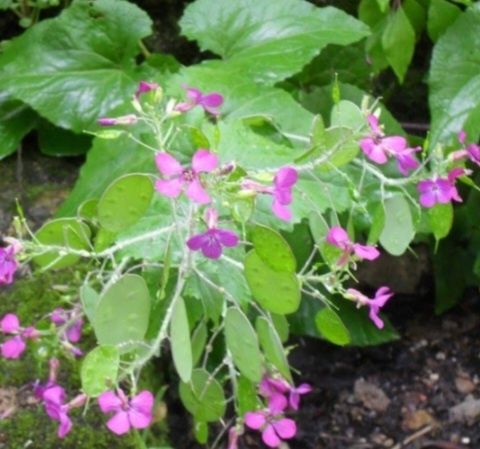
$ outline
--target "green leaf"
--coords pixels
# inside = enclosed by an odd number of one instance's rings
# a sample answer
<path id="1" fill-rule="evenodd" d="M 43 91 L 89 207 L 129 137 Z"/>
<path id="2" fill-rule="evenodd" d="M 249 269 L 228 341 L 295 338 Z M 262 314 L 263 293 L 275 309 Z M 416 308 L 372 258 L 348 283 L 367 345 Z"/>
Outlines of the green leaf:
<path id="1" fill-rule="evenodd" d="M 331 113 L 331 117 L 330 122 L 332 127 L 344 127 L 349 128 L 356 131 L 359 131 L 366 127 L 366 123 L 364 115 L 358 106 L 354 103 L 350 101 L 346 100 L 341 100 L 338 104 L 333 106 Z"/>
<path id="2" fill-rule="evenodd" d="M 427 14 L 426 7 L 422 0 L 405 0 L 402 5 L 411 25 L 414 29 L 415 33 L 418 39 L 420 37 L 425 27 Z"/>
<path id="3" fill-rule="evenodd" d="M 361 0 L 358 7 L 358 15 L 361 20 L 368 25 L 373 28 L 377 24 L 386 16 L 386 8 L 383 7 L 384 0 L 375 1 L 369 0 Z"/>
<path id="4" fill-rule="evenodd" d="M 237 379 L 237 387 L 236 398 L 238 402 L 238 411 L 237 409 L 238 416 L 244 416 L 244 414 L 250 411 L 258 409 L 259 403 L 257 392 L 256 385 L 244 376 L 240 375 Z"/>
<path id="5" fill-rule="evenodd" d="M 272 269 L 276 271 L 283 271 L 295 273 L 296 269 L 296 260 L 292 251 L 289 245 L 281 235 L 272 229 L 264 226 L 256 225 L 251 232 L 251 239 L 257 255 Z"/>
<path id="6" fill-rule="evenodd" d="M 262 307 L 271 312 L 283 315 L 295 312 L 299 306 L 300 300 L 300 287 L 298 279 L 294 273 L 273 271 L 267 264 L 266 265 L 258 255 L 255 250 L 248 252 L 244 262 L 245 268 L 245 276 L 252 293 L 254 297 Z"/>
<path id="7" fill-rule="evenodd" d="M 95 315 L 93 326 L 98 342 L 103 345 L 114 345 L 119 346 L 126 343 L 142 341 L 148 328 L 150 309 L 150 297 L 147 285 L 141 276 L 133 274 L 126 274 L 103 292 L 95 310 Z"/>
<path id="8" fill-rule="evenodd" d="M 0 93 L 0 160 L 12 153 L 17 149 L 22 139 L 28 132 L 32 130 L 35 125 L 37 118 L 36 114 L 26 105 L 10 97 L 6 92 Z"/>
<path id="9" fill-rule="evenodd" d="M 179 298 L 176 302 L 172 313 L 172 317 L 170 325 L 170 337 L 173 361 L 178 374 L 183 382 L 189 382 L 191 377 L 193 365 L 192 348 L 190 337 L 190 331 L 185 304 L 182 298 Z"/>
<path id="10" fill-rule="evenodd" d="M 118 372 L 120 361 L 119 349 L 114 346 L 98 346 L 87 354 L 82 363 L 80 376 L 83 390 L 89 397 L 96 397 L 105 391 L 110 389 L 116 385 Z"/>
<path id="11" fill-rule="evenodd" d="M 204 422 L 212 422 L 222 418 L 225 412 L 226 404 L 223 389 L 216 379 L 209 374 L 206 370 L 202 369 L 193 370 L 191 381 L 188 383 L 181 382 L 179 386 L 179 392 L 182 402 L 187 410 L 194 416 L 197 421 Z"/>
<path id="12" fill-rule="evenodd" d="M 194 424 L 194 431 L 196 440 L 201 444 L 206 444 L 208 441 L 209 430 L 208 425 L 206 422 L 199 421 L 195 421 Z"/>
<path id="13" fill-rule="evenodd" d="M 88 153 L 86 161 L 80 170 L 80 174 L 73 190 L 70 194 L 57 213 L 58 216 L 64 216 L 75 215 L 78 206 L 84 201 L 95 197 L 99 198 L 112 181 L 121 176 L 128 173 L 141 172 L 153 172 L 154 168 L 154 158 L 151 151 L 133 142 L 126 136 L 122 136 L 116 140 L 114 144 L 108 140 L 97 138 L 93 139 L 93 145 Z"/>
<path id="14" fill-rule="evenodd" d="M 192 363 L 194 367 L 199 361 L 202 355 L 206 345 L 208 336 L 207 329 L 205 322 L 201 321 L 197 326 L 192 336 L 191 342 L 192 348 Z"/>
<path id="15" fill-rule="evenodd" d="M 435 42 L 442 36 L 451 24 L 455 22 L 455 21 L 462 12 L 460 8 L 446 0 L 430 0 L 430 3 L 428 11 L 427 28 L 429 37 Z"/>
<path id="16" fill-rule="evenodd" d="M 262 349 L 268 361 L 272 363 L 277 368 L 284 378 L 293 383 L 287 358 L 279 336 L 273 325 L 264 317 L 259 316 L 256 320 L 256 328 Z"/>
<path id="17" fill-rule="evenodd" d="M 122 103 L 134 93 L 136 85 L 136 68 L 134 59 L 139 52 L 138 41 L 151 33 L 151 22 L 146 13 L 133 4 L 122 0 L 98 0 L 94 2 L 86 0 L 77 0 L 56 18 L 44 20 L 28 30 L 9 44 L 0 59 L 3 70 L 0 76 L 0 88 L 26 103 L 55 125 L 80 132 L 94 124 L 97 118 L 105 115 L 116 106 Z"/>
<path id="18" fill-rule="evenodd" d="M 390 0 L 376 0 L 376 2 L 378 5 L 381 11 L 381 12 L 385 12 L 388 8 L 390 3 Z"/>
<path id="19" fill-rule="evenodd" d="M 85 134 L 77 134 L 64 129 L 56 127 L 45 120 L 41 120 L 37 126 L 38 136 L 38 144 L 42 153 L 52 156 L 75 156 L 85 154 L 91 146 L 91 137 Z"/>
<path id="20" fill-rule="evenodd" d="M 99 223 L 107 230 L 115 233 L 121 231 L 136 223 L 146 212 L 151 202 L 154 190 L 152 181 L 149 176 L 140 174 L 130 174 L 121 177 L 113 182 L 104 193 L 100 199 L 97 207 Z"/>
<path id="21" fill-rule="evenodd" d="M 413 56 L 415 43 L 415 32 L 402 6 L 400 6 L 395 12 L 391 13 L 382 36 L 382 44 L 385 54 L 387 60 L 393 69 L 400 82 L 403 82 L 407 70 Z"/>
<path id="22" fill-rule="evenodd" d="M 74 250 L 89 250 L 91 233 L 90 228 L 82 222 L 75 219 L 57 219 L 46 223 L 35 233 L 35 237 L 38 242 L 44 245 L 58 246 Z M 58 269 L 73 265 L 80 259 L 80 256 L 71 254 L 63 255 L 59 250 L 49 250 L 38 256 L 33 257 L 33 261 L 42 268 L 48 267 L 50 269 Z"/>
<path id="23" fill-rule="evenodd" d="M 462 129 L 465 129 L 471 140 L 475 141 L 480 134 L 480 32 L 480 3 L 477 2 L 457 19 L 440 38 L 435 45 L 431 61 L 429 78 L 430 92 L 429 100 L 432 122 L 430 141 L 430 148 L 434 148 L 438 142 L 447 142 Z"/>
<path id="24" fill-rule="evenodd" d="M 415 234 L 415 230 L 413 225 L 411 212 L 407 201 L 402 196 L 395 196 L 384 201 L 385 217 L 385 222 L 383 230 L 380 236 L 379 240 L 384 249 L 393 255 L 397 256 L 403 254 L 408 247 Z"/>
<path id="25" fill-rule="evenodd" d="M 315 319 L 315 323 L 318 330 L 325 339 L 334 344 L 342 346 L 346 345 L 350 343 L 350 333 L 337 313 L 330 308 L 325 307 L 316 314 Z"/>
<path id="26" fill-rule="evenodd" d="M 259 343 L 255 331 L 250 322 L 243 312 L 237 308 L 229 308 L 225 318 L 225 336 L 227 348 L 231 353 L 234 362 L 242 374 L 253 382 L 260 382 L 263 372 L 262 359 L 259 347 Z"/>
<path id="27" fill-rule="evenodd" d="M 367 241 L 369 245 L 373 245 L 377 243 L 382 233 L 385 226 L 385 212 L 383 204 L 378 204 L 373 213 L 371 217 L 371 226 L 369 232 Z"/>
<path id="28" fill-rule="evenodd" d="M 253 79 L 266 83 L 273 84 L 296 73 L 328 44 L 348 45 L 360 39 L 368 34 L 368 27 L 342 11 L 332 7 L 318 8 L 304 1 L 292 0 L 240 0 L 233 2 L 223 2 L 219 4 L 217 0 L 199 0 L 188 6 L 180 23 L 182 33 L 190 39 L 198 41 L 202 50 L 209 50 L 221 56 L 228 64 L 232 71 L 246 72 Z"/>
<path id="29" fill-rule="evenodd" d="M 442 239 L 448 235 L 452 227 L 453 221 L 453 208 L 451 202 L 446 204 L 437 204 L 433 207 L 428 210 L 428 215 L 430 226 L 435 237 L 437 241 Z"/>
<path id="30" fill-rule="evenodd" d="M 82 305 L 83 309 L 89 320 L 93 323 L 95 315 L 95 310 L 100 299 L 100 295 L 92 288 L 88 284 L 84 284 L 80 289 L 80 298 Z"/>

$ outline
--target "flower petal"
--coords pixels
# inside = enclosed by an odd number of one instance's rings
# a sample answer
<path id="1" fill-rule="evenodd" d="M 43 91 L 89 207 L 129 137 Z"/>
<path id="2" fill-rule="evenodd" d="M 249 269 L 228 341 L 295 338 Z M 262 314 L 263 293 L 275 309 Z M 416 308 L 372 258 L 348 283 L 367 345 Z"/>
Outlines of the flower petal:
<path id="1" fill-rule="evenodd" d="M 331 244 L 341 249 L 347 249 L 351 245 L 351 241 L 349 237 L 347 232 L 342 228 L 338 226 L 333 226 L 329 231 L 326 237 L 326 241 Z"/>
<path id="2" fill-rule="evenodd" d="M 67 328 L 66 333 L 65 333 L 68 340 L 72 343 L 76 343 L 80 340 L 82 335 L 83 321 L 82 319 L 78 319 L 72 325 Z"/>
<path id="3" fill-rule="evenodd" d="M 292 419 L 284 418 L 277 421 L 273 422 L 273 426 L 275 430 L 280 437 L 284 439 L 289 439 L 294 437 L 297 431 L 296 424 Z"/>
<path id="4" fill-rule="evenodd" d="M 71 430 L 73 426 L 71 419 L 65 411 L 61 411 L 58 419 L 60 423 L 59 428 L 58 426 L 57 436 L 60 438 L 64 438 Z"/>
<path id="5" fill-rule="evenodd" d="M 291 221 L 292 217 L 292 214 L 289 208 L 283 205 L 275 198 L 274 199 L 272 203 L 272 210 L 275 215 L 280 219 L 286 221 Z"/>
<path id="6" fill-rule="evenodd" d="M 144 390 L 139 393 L 131 399 L 130 403 L 132 408 L 136 410 L 145 414 L 151 414 L 154 402 L 154 397 L 152 393 L 148 390 Z"/>
<path id="7" fill-rule="evenodd" d="M 264 412 L 263 412 L 257 411 L 259 412 L 247 412 L 245 415 L 244 419 L 245 425 L 251 429 L 257 430 L 264 426 L 266 422 L 266 417 Z"/>
<path id="8" fill-rule="evenodd" d="M 365 138 L 360 140 L 359 144 L 362 151 L 369 159 L 379 164 L 384 164 L 387 162 L 388 158 L 386 154 L 382 145 L 377 143 L 371 138 Z"/>
<path id="9" fill-rule="evenodd" d="M 203 234 L 198 234 L 191 237 L 186 243 L 190 250 L 195 251 L 200 250 L 201 248 L 206 242 L 208 238 L 208 234 L 207 236 L 206 233 L 201 233 Z"/>
<path id="10" fill-rule="evenodd" d="M 0 346 L 0 351 L 2 356 L 7 359 L 18 359 L 22 354 L 26 348 L 26 345 L 22 338 L 18 336 L 12 338 L 7 340 L 2 344 Z"/>
<path id="11" fill-rule="evenodd" d="M 201 249 L 204 256 L 211 259 L 219 259 L 222 253 L 222 247 L 219 241 L 215 238 L 209 238 L 202 247 Z"/>
<path id="12" fill-rule="evenodd" d="M 276 174 L 274 179 L 274 183 L 275 187 L 280 188 L 289 188 L 293 187 L 296 183 L 298 179 L 298 174 L 296 169 L 292 167 L 281 167 Z"/>
<path id="13" fill-rule="evenodd" d="M 211 199 L 208 193 L 205 191 L 198 178 L 196 178 L 189 182 L 186 191 L 186 195 L 192 200 L 197 203 L 202 204 L 207 204 L 211 202 Z"/>
<path id="14" fill-rule="evenodd" d="M 205 149 L 200 149 L 193 154 L 192 163 L 192 167 L 195 172 L 210 172 L 214 170 L 218 165 L 218 156 L 215 154 Z"/>
<path id="15" fill-rule="evenodd" d="M 381 143 L 384 149 L 390 154 L 394 155 L 403 151 L 407 148 L 407 142 L 405 138 L 401 136 L 391 136 L 382 138 Z"/>
<path id="16" fill-rule="evenodd" d="M 369 317 L 378 329 L 382 329 L 384 327 L 384 323 L 380 318 L 378 315 L 379 311 L 379 309 L 377 307 L 374 306 L 370 307 L 369 316 Z"/>
<path id="17" fill-rule="evenodd" d="M 45 390 L 42 395 L 42 399 L 46 402 L 48 402 L 58 406 L 62 405 L 65 401 L 66 396 L 64 388 L 57 385 L 55 385 L 51 387 L 46 389 Z"/>
<path id="18" fill-rule="evenodd" d="M 288 401 L 285 396 L 279 393 L 273 393 L 269 398 L 268 403 L 268 407 L 271 413 L 274 415 L 278 414 L 282 412 L 286 409 L 288 405 Z"/>
<path id="19" fill-rule="evenodd" d="M 132 427 L 138 429 L 142 429 L 147 428 L 150 424 L 152 420 L 152 414 L 150 413 L 143 413 L 142 411 L 138 411 L 132 408 L 128 412 L 128 416 Z"/>
<path id="20" fill-rule="evenodd" d="M 177 175 L 182 173 L 182 167 L 180 163 L 174 157 L 169 154 L 165 152 L 158 152 L 155 157 L 155 161 L 158 169 L 162 175 L 166 176 L 170 176 Z"/>
<path id="21" fill-rule="evenodd" d="M 237 245 L 238 245 L 239 239 L 238 237 L 233 231 L 221 229 L 217 229 L 216 228 L 215 233 L 220 243 L 224 246 L 229 247 L 233 247 Z"/>
<path id="22" fill-rule="evenodd" d="M 380 253 L 379 252 L 374 246 L 358 244 L 354 244 L 353 247 L 354 252 L 360 259 L 373 260 L 379 257 Z"/>
<path id="23" fill-rule="evenodd" d="M 130 423 L 128 413 L 124 411 L 119 411 L 107 422 L 107 426 L 109 430 L 118 435 L 126 434 L 130 429 Z"/>
<path id="24" fill-rule="evenodd" d="M 271 424 L 268 424 L 262 433 L 262 439 L 265 444 L 270 447 L 275 448 L 279 446 L 280 446 L 281 442 L 282 442 L 275 431 L 275 430 Z"/>
<path id="25" fill-rule="evenodd" d="M 120 398 L 112 391 L 106 391 L 99 396 L 97 400 L 100 408 L 103 413 L 106 413 L 114 411 L 120 411 L 122 408 L 122 402 Z"/>
<path id="26" fill-rule="evenodd" d="M 0 322 L 0 331 L 4 332 L 5 333 L 13 333 L 19 330 L 20 326 L 20 322 L 18 318 L 15 314 L 11 313 L 9 313 L 4 316 Z"/>
<path id="27" fill-rule="evenodd" d="M 174 178 L 169 180 L 162 180 L 158 179 L 155 183 L 155 189 L 161 194 L 167 197 L 174 198 L 178 197 L 183 190 L 183 186 L 182 181 L 178 178 Z"/>

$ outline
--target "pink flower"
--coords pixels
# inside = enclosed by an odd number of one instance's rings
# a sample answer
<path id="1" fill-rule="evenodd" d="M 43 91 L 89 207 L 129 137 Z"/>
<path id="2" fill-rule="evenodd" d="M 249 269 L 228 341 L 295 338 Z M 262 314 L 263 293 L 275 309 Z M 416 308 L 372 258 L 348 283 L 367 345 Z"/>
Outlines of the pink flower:
<path id="1" fill-rule="evenodd" d="M 107 126 L 130 125 L 135 124 L 139 121 L 137 116 L 133 114 L 129 114 L 129 115 L 122 116 L 114 118 L 105 117 L 97 119 L 97 123 L 102 126 Z"/>
<path id="2" fill-rule="evenodd" d="M 247 412 L 244 417 L 245 425 L 254 430 L 260 430 L 262 433 L 262 439 L 265 444 L 270 447 L 275 448 L 280 446 L 283 440 L 290 439 L 294 437 L 297 431 L 295 422 L 291 419 L 284 417 L 283 413 L 285 406 L 273 404 L 269 404 L 268 410 L 261 410 L 253 412 Z"/>
<path id="3" fill-rule="evenodd" d="M 196 106 L 200 106 L 207 112 L 217 117 L 220 114 L 219 109 L 222 104 L 223 104 L 224 100 L 223 96 L 219 93 L 213 92 L 207 94 L 203 94 L 200 90 L 192 87 L 184 86 L 184 89 L 186 89 L 187 97 L 187 102 L 183 102 L 178 104 L 175 108 L 176 111 L 182 112 L 186 112 L 190 110 Z"/>
<path id="4" fill-rule="evenodd" d="M 195 251 L 201 250 L 204 256 L 211 259 L 217 259 L 221 256 L 223 247 L 233 247 L 238 245 L 239 240 L 237 235 L 232 231 L 218 228 L 218 212 L 210 208 L 206 212 L 206 219 L 208 228 L 206 232 L 192 236 L 186 243 L 190 250 Z"/>
<path id="5" fill-rule="evenodd" d="M 380 309 L 384 307 L 388 300 L 393 296 L 393 292 L 390 291 L 389 287 L 382 286 L 378 289 L 376 293 L 374 298 L 369 298 L 357 290 L 351 288 L 347 290 L 347 295 L 356 301 L 359 306 L 368 306 L 370 310 L 369 311 L 369 317 L 377 328 L 381 329 L 384 327 L 384 323 L 379 316 Z"/>
<path id="6" fill-rule="evenodd" d="M 286 221 L 290 221 L 292 218 L 292 214 L 288 206 L 293 202 L 293 188 L 298 180 L 298 174 L 295 168 L 286 166 L 279 169 L 275 176 L 271 187 L 249 180 L 244 181 L 242 184 L 242 188 L 248 190 L 252 190 L 258 193 L 268 194 L 273 196 L 272 209 L 273 213 L 280 219 Z"/>
<path id="7" fill-rule="evenodd" d="M 228 445 L 227 449 L 238 449 L 238 440 L 239 436 L 236 428 L 235 427 L 231 427 L 228 432 Z"/>
<path id="8" fill-rule="evenodd" d="M 346 231 L 342 228 L 338 226 L 334 226 L 329 231 L 326 238 L 327 242 L 343 250 L 342 255 L 337 263 L 341 266 L 348 262 L 351 253 L 353 253 L 360 259 L 373 260 L 379 257 L 379 251 L 374 246 L 358 244 L 351 241 Z"/>
<path id="9" fill-rule="evenodd" d="M 135 97 L 138 99 L 143 93 L 145 93 L 149 92 L 158 88 L 160 86 L 156 83 L 152 83 L 144 81 L 140 81 L 140 82 L 135 93 Z"/>
<path id="10" fill-rule="evenodd" d="M 68 414 L 70 408 L 68 404 L 65 404 L 66 397 L 64 389 L 58 385 L 54 385 L 47 388 L 42 392 L 42 398 L 45 410 L 48 416 L 52 419 L 59 422 L 59 426 L 57 434 L 59 438 L 63 438 L 72 430 L 72 422 Z"/>
<path id="11" fill-rule="evenodd" d="M 385 136 L 379 125 L 378 118 L 372 114 L 367 117 L 371 130 L 370 135 L 360 140 L 359 144 L 362 151 L 369 159 L 381 165 L 386 163 L 390 155 L 396 158 L 399 171 L 404 175 L 408 175 L 408 171 L 417 168 L 419 165 L 413 154 L 421 149 L 419 148 L 409 148 L 406 139 L 401 136 Z"/>
<path id="12" fill-rule="evenodd" d="M 18 268 L 18 263 L 15 258 L 16 251 L 13 245 L 11 245 L 4 248 L 0 247 L 0 285 L 7 285 L 13 283 L 14 275 Z"/>
<path id="13" fill-rule="evenodd" d="M 0 330 L 2 333 L 14 335 L 13 337 L 6 340 L 0 346 L 0 352 L 3 357 L 7 359 L 18 359 L 26 349 L 25 339 L 34 339 L 38 337 L 39 333 L 35 328 L 31 327 L 24 328 L 20 326 L 20 322 L 18 318 L 15 314 L 9 313 L 4 316 L 0 322 Z"/>
<path id="14" fill-rule="evenodd" d="M 304 383 L 297 387 L 291 385 L 283 379 L 281 379 L 264 376 L 259 385 L 259 390 L 260 394 L 268 399 L 269 407 L 276 409 L 285 409 L 289 405 L 294 410 L 299 410 L 300 396 L 312 392 L 312 387 L 308 384 Z M 284 396 L 284 395 L 288 395 L 288 401 Z"/>
<path id="15" fill-rule="evenodd" d="M 76 343 L 80 341 L 82 334 L 83 322 L 83 318 L 74 319 L 77 314 L 77 310 L 73 310 L 69 312 L 62 308 L 55 308 L 50 315 L 50 320 L 58 326 L 61 326 L 70 321 L 74 321 L 68 325 L 64 332 L 64 336 L 68 341 L 72 343 Z"/>
<path id="16" fill-rule="evenodd" d="M 152 411 L 154 400 L 152 393 L 146 390 L 141 392 L 129 400 L 121 389 L 118 389 L 116 394 L 112 391 L 108 391 L 101 394 L 98 399 L 98 403 L 103 413 L 107 413 L 114 412 L 114 414 L 107 423 L 109 430 L 118 435 L 126 434 L 132 427 L 136 429 L 143 429 L 149 426 L 152 420 Z"/>
<path id="17" fill-rule="evenodd" d="M 420 181 L 416 187 L 420 194 L 419 202 L 423 207 L 430 208 L 437 204 L 446 204 L 452 201 L 462 202 L 462 200 L 455 185 L 456 179 L 458 177 L 469 173 L 469 171 L 458 167 L 451 170 L 446 178 L 439 178 L 435 177 L 431 179 Z"/>
<path id="18" fill-rule="evenodd" d="M 158 192 L 165 196 L 175 198 L 179 196 L 183 190 L 190 199 L 200 204 L 206 204 L 211 202 L 211 198 L 204 189 L 201 182 L 199 174 L 212 172 L 218 166 L 218 157 L 213 153 L 205 149 L 200 149 L 193 155 L 191 168 L 183 168 L 179 162 L 172 156 L 164 151 L 156 154 L 156 163 L 159 171 L 165 179 L 156 180 L 155 187 Z"/>

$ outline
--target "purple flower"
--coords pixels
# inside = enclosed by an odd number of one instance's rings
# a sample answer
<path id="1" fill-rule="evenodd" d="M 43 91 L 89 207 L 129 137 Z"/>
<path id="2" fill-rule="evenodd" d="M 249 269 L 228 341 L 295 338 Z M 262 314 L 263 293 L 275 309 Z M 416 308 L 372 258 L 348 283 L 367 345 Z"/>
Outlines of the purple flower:
<path id="1" fill-rule="evenodd" d="M 66 397 L 64 389 L 56 384 L 42 391 L 42 398 L 45 410 L 48 416 L 52 419 L 59 422 L 59 425 L 57 434 L 59 438 L 63 438 L 72 430 L 72 422 L 68 414 L 70 407 L 65 403 Z"/>
<path id="2" fill-rule="evenodd" d="M 283 379 L 281 379 L 264 376 L 259 385 L 259 390 L 260 394 L 268 399 L 269 407 L 276 409 L 285 409 L 289 405 L 294 410 L 298 410 L 300 402 L 300 396 L 312 392 L 312 387 L 308 384 L 304 383 L 297 387 L 291 385 Z M 288 402 L 287 400 L 284 395 L 288 395 Z"/>
<path id="3" fill-rule="evenodd" d="M 206 204 L 211 202 L 211 198 L 204 189 L 201 182 L 199 174 L 212 172 L 218 166 L 218 157 L 213 153 L 205 149 L 200 149 L 193 155 L 191 168 L 183 168 L 179 162 L 172 156 L 165 152 L 161 152 L 156 155 L 156 162 L 159 172 L 167 179 L 160 179 L 156 181 L 155 187 L 158 192 L 165 196 L 175 198 L 179 196 L 183 190 L 190 199 L 200 204 Z"/>
<path id="4" fill-rule="evenodd" d="M 18 268 L 18 263 L 15 258 L 16 251 L 15 250 L 15 246 L 11 245 L 4 248 L 0 247 L 0 285 L 8 285 L 12 283 L 14 278 L 14 275 Z"/>
<path id="5" fill-rule="evenodd" d="M 3 357 L 7 359 L 18 359 L 26 349 L 25 339 L 34 339 L 38 337 L 39 333 L 35 328 L 31 327 L 24 328 L 20 326 L 20 322 L 18 318 L 15 314 L 9 313 L 4 316 L 0 322 L 0 330 L 2 333 L 14 335 L 13 337 L 6 340 L 0 346 L 0 352 Z"/>
<path id="6" fill-rule="evenodd" d="M 109 126 L 126 125 L 130 125 L 135 124 L 139 121 L 137 116 L 133 114 L 129 114 L 129 115 L 122 116 L 114 118 L 105 117 L 97 119 L 97 123 L 102 126 Z"/>
<path id="7" fill-rule="evenodd" d="M 260 430 L 262 433 L 262 439 L 265 444 L 270 447 L 275 448 L 280 446 L 283 440 L 290 439 L 294 437 L 297 431 L 295 422 L 291 419 L 284 417 L 283 413 L 285 406 L 269 403 L 269 409 L 246 413 L 244 419 L 246 426 L 254 430 Z"/>
<path id="8" fill-rule="evenodd" d="M 228 445 L 227 449 L 238 449 L 238 440 L 239 436 L 236 428 L 235 427 L 231 427 L 228 432 Z"/>
<path id="9" fill-rule="evenodd" d="M 233 247 L 238 245 L 239 239 L 237 235 L 232 231 L 218 228 L 218 214 L 216 210 L 209 208 L 206 212 L 206 220 L 208 229 L 203 233 L 192 236 L 186 243 L 190 250 L 195 251 L 201 250 L 204 256 L 211 259 L 217 259 L 221 256 L 223 247 Z"/>
<path id="10" fill-rule="evenodd" d="M 207 94 L 203 94 L 200 90 L 192 87 L 184 86 L 184 89 L 186 89 L 187 98 L 187 102 L 183 102 L 178 104 L 175 108 L 176 111 L 182 112 L 186 112 L 190 110 L 196 106 L 200 106 L 207 112 L 217 117 L 220 114 L 219 109 L 222 104 L 223 104 L 224 100 L 223 96 L 219 93 L 213 92 Z"/>
<path id="11" fill-rule="evenodd" d="M 381 165 L 388 161 L 389 156 L 393 156 L 397 161 L 397 165 L 400 172 L 404 175 L 408 175 L 408 171 L 416 168 L 420 165 L 413 155 L 421 148 L 409 148 L 406 139 L 401 136 L 385 136 L 379 125 L 378 118 L 372 114 L 367 117 L 371 131 L 369 136 L 360 140 L 359 144 L 362 151 L 369 159 Z"/>
<path id="12" fill-rule="evenodd" d="M 389 287 L 381 286 L 377 291 L 374 298 L 369 298 L 357 290 L 351 288 L 347 290 L 347 295 L 351 298 L 355 300 L 359 306 L 369 306 L 369 317 L 377 328 L 381 329 L 384 327 L 384 323 L 379 316 L 380 309 L 384 307 L 388 300 L 393 296 L 393 292 L 390 291 Z"/>
<path id="13" fill-rule="evenodd" d="M 152 393 L 146 390 L 141 392 L 129 400 L 125 395 L 121 389 L 118 389 L 116 394 L 112 391 L 108 391 L 101 394 L 98 398 L 98 403 L 103 413 L 107 413 L 114 412 L 114 414 L 107 423 L 109 430 L 118 435 L 126 434 L 132 427 L 136 429 L 143 429 L 149 426 L 152 420 L 152 411 L 154 400 Z"/>
<path id="14" fill-rule="evenodd" d="M 298 179 L 298 174 L 295 168 L 286 166 L 279 169 L 275 176 L 271 187 L 249 180 L 244 181 L 242 184 L 242 188 L 246 190 L 252 190 L 257 193 L 269 194 L 273 196 L 272 209 L 273 213 L 279 218 L 285 221 L 290 221 L 292 217 L 292 213 L 288 207 L 293 201 L 293 188 Z"/>
<path id="15" fill-rule="evenodd" d="M 297 171 L 291 167 L 284 167 L 279 169 L 274 179 L 272 193 L 273 197 L 272 210 L 277 217 L 285 221 L 290 221 L 292 217 L 292 214 L 290 210 L 287 206 L 291 204 L 293 199 L 293 195 L 292 190 L 298 179 Z"/>
<path id="16" fill-rule="evenodd" d="M 420 198 L 419 199 L 420 203 L 423 207 L 430 208 L 437 204 L 446 204 L 452 201 L 462 202 L 462 200 L 458 193 L 456 186 L 455 187 L 456 178 L 469 173 L 467 170 L 457 167 L 450 171 L 447 178 L 439 178 L 435 177 L 431 179 L 423 180 L 418 183 L 417 188 L 420 194 Z"/>
<path id="17" fill-rule="evenodd" d="M 68 325 L 64 332 L 64 336 L 68 341 L 72 343 L 76 343 L 80 341 L 82 335 L 83 321 L 80 317 L 76 319 L 77 311 L 73 310 L 69 312 L 62 308 L 55 308 L 50 315 L 50 320 L 58 326 L 61 326 L 70 321 L 74 321 Z"/>
<path id="18" fill-rule="evenodd" d="M 360 259 L 373 260 L 377 258 L 380 253 L 374 246 L 358 244 L 351 241 L 346 231 L 342 227 L 336 226 L 330 229 L 325 240 L 329 243 L 339 248 L 343 251 L 342 255 L 337 263 L 341 266 L 348 262 L 349 257 L 352 252 Z"/>
<path id="19" fill-rule="evenodd" d="M 138 99 L 143 93 L 145 93 L 149 92 L 158 88 L 160 86 L 156 83 L 152 83 L 145 81 L 140 81 L 140 82 L 135 93 L 135 97 Z"/>

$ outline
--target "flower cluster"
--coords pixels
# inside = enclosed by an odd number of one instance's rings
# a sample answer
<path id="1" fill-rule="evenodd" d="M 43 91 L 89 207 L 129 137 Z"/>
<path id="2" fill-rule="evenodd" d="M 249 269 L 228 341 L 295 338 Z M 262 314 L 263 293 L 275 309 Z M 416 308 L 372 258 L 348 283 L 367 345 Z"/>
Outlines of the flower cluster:
<path id="1" fill-rule="evenodd" d="M 261 431 L 263 442 L 270 447 L 275 448 L 281 445 L 283 440 L 291 439 L 296 435 L 297 429 L 295 421 L 289 418 L 286 418 L 284 414 L 287 409 L 298 410 L 300 402 L 300 396 L 309 393 L 312 389 L 310 385 L 306 384 L 302 384 L 298 387 L 291 386 L 288 382 L 280 378 L 264 377 L 259 386 L 259 392 L 267 400 L 267 406 L 265 409 L 246 413 L 244 417 L 245 425 L 251 429 Z"/>
<path id="2" fill-rule="evenodd" d="M 9 313 L 4 316 L 0 322 L 0 331 L 5 334 L 13 335 L 13 336 L 4 341 L 0 346 L 0 352 L 3 357 L 9 359 L 16 359 L 20 358 L 26 348 L 26 341 L 30 339 L 37 339 L 41 334 L 33 327 L 21 327 L 19 318 L 14 313 Z"/>
<path id="3" fill-rule="evenodd" d="M 368 245 L 364 245 L 357 243 L 353 243 L 350 239 L 347 232 L 342 227 L 336 226 L 330 229 L 325 240 L 330 244 L 342 249 L 342 254 L 337 263 L 341 266 L 345 265 L 349 260 L 352 254 L 353 254 L 361 260 L 365 259 L 368 260 L 375 260 L 380 254 L 378 250 L 374 246 Z"/>
<path id="4" fill-rule="evenodd" d="M 385 136 L 379 124 L 378 119 L 375 115 L 371 114 L 367 118 L 370 128 L 370 135 L 360 140 L 359 145 L 364 154 L 371 160 L 381 165 L 387 163 L 390 156 L 396 159 L 398 169 L 404 176 L 408 175 L 408 172 L 417 168 L 419 164 L 414 155 L 421 148 L 409 148 L 405 138 L 401 136 Z"/>
<path id="5" fill-rule="evenodd" d="M 14 278 L 15 273 L 19 266 L 15 256 L 22 250 L 20 243 L 14 239 L 6 239 L 10 244 L 5 247 L 0 247 L 0 286 L 4 285 L 8 285 L 12 283 Z"/>

